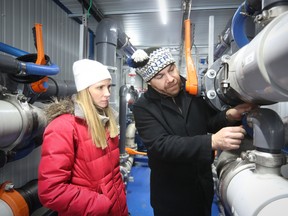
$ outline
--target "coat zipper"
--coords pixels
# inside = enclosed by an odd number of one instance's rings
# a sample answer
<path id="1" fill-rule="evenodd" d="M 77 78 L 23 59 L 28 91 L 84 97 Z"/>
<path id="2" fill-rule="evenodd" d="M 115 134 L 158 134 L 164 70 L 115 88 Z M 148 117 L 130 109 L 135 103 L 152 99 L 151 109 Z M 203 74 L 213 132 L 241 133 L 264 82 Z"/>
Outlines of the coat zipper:
<path id="1" fill-rule="evenodd" d="M 177 107 L 180 113 L 182 114 L 182 110 L 178 105 L 176 102 L 174 97 L 172 97 L 172 99 L 174 103 Z"/>

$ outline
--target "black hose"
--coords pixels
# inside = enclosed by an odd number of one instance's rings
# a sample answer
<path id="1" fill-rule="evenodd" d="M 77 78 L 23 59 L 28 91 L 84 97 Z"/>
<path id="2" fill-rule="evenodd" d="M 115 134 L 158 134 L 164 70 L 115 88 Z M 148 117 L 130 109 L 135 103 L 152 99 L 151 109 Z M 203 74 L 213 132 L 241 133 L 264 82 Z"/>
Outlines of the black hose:
<path id="1" fill-rule="evenodd" d="M 0 71 L 1 73 L 14 74 L 18 74 L 21 68 L 20 69 L 20 65 L 19 61 L 12 57 L 7 55 L 0 54 Z"/>
<path id="2" fill-rule="evenodd" d="M 30 214 L 30 216 L 33 212 L 41 207 L 42 207 L 42 205 L 38 197 L 38 181 L 39 180 L 35 179 L 26 184 L 20 188 L 16 189 L 23 197 L 25 200 L 28 206 Z"/>

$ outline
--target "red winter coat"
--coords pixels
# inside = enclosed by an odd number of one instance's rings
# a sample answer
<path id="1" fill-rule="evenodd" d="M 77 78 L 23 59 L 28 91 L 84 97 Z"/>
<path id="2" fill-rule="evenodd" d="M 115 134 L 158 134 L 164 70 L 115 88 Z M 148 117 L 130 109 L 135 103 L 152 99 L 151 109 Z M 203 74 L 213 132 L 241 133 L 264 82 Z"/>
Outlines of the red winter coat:
<path id="1" fill-rule="evenodd" d="M 119 158 L 118 137 L 112 138 L 106 133 L 108 147 L 103 150 L 95 146 L 88 134 L 87 127 L 84 120 L 71 114 L 63 114 L 52 121 L 47 127 L 45 131 L 38 177 L 38 192 L 40 201 L 46 207 L 58 212 L 58 216 L 96 216 L 100 215 L 107 216 L 127 216 L 128 214 L 125 189 L 120 172 L 119 163 Z"/>

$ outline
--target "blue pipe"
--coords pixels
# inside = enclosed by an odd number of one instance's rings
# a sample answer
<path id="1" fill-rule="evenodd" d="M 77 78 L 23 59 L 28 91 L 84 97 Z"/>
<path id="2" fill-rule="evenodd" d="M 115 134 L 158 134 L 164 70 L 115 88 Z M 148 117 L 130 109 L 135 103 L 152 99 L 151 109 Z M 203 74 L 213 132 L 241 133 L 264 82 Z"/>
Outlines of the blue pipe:
<path id="1" fill-rule="evenodd" d="M 46 65 L 39 65 L 34 63 L 30 63 L 22 62 L 25 66 L 23 67 L 20 63 L 20 61 L 16 60 L 13 64 L 19 68 L 19 71 L 26 67 L 25 72 L 29 75 L 38 75 L 45 76 L 54 75 L 58 74 L 60 70 L 58 66 L 56 64 L 52 64 L 48 66 Z M 0 51 L 2 51 L 14 56 L 19 57 L 29 54 L 29 53 L 26 52 L 8 45 L 0 42 Z M 4 64 L 5 64 L 5 62 L 1 63 Z"/>
<path id="2" fill-rule="evenodd" d="M 18 57 L 29 54 L 28 52 L 18 49 L 8 45 L 1 42 L 0 43 L 0 51 L 4 52 L 11 55 Z"/>
<path id="3" fill-rule="evenodd" d="M 243 7 L 245 6 L 245 2 L 243 2 L 238 8 L 234 15 L 232 19 L 232 26 L 231 24 L 232 31 L 232 35 L 238 47 L 241 48 L 246 45 L 250 42 L 246 35 L 245 30 L 245 24 L 246 16 L 245 16 L 240 13 L 242 8 Z"/>
<path id="4" fill-rule="evenodd" d="M 48 66 L 44 65 L 40 65 L 32 63 L 26 63 L 26 73 L 30 75 L 43 75 L 45 76 L 54 75 L 58 74 L 60 69 L 59 68 L 56 64 L 52 64 Z"/>

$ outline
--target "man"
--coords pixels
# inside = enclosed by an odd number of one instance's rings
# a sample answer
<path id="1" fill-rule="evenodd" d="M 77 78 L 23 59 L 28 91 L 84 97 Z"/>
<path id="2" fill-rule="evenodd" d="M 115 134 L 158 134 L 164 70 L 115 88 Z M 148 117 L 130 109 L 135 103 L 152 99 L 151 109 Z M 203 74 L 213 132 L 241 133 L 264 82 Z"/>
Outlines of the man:
<path id="1" fill-rule="evenodd" d="M 223 127 L 227 125 L 232 125 L 237 121 L 241 120 L 242 114 L 250 110 L 252 106 L 248 104 L 239 105 L 234 108 L 218 113 L 211 108 L 202 97 L 198 97 L 191 95 L 185 91 L 185 79 L 181 77 L 169 50 L 164 48 L 151 48 L 146 51 L 141 50 L 137 50 L 132 56 L 129 63 L 143 79 L 148 85 L 148 89 L 134 105 L 133 110 L 137 129 L 141 138 L 147 149 L 149 165 L 151 169 L 150 183 L 151 197 L 151 204 L 155 216 L 184 216 L 188 215 L 199 216 L 210 216 L 213 197 L 213 182 L 211 164 L 213 161 L 213 150 L 219 149 L 226 150 L 238 149 L 245 134 L 245 131 L 242 126 L 237 126 Z"/>

